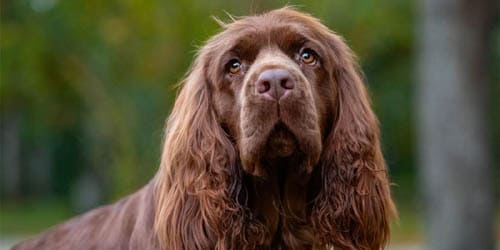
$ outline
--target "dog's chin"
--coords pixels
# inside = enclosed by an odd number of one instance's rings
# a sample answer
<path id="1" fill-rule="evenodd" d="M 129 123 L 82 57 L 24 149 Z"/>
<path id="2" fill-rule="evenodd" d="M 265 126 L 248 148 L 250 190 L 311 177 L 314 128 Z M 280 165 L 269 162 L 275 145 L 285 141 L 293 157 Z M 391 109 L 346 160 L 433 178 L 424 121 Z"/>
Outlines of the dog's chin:
<path id="1" fill-rule="evenodd" d="M 285 124 L 279 121 L 269 130 L 266 137 L 261 137 L 258 139 L 253 140 L 260 143 L 251 144 L 252 147 L 242 147 L 251 150 L 245 151 L 247 150 L 240 151 L 243 168 L 247 173 L 256 176 L 266 176 L 271 172 L 274 165 L 289 161 L 303 155 L 300 150 L 300 143 L 297 138 Z"/>
<path id="2" fill-rule="evenodd" d="M 278 123 L 270 134 L 264 149 L 263 156 L 264 158 L 269 159 L 286 158 L 292 156 L 298 149 L 298 143 L 296 138 L 284 124 Z"/>

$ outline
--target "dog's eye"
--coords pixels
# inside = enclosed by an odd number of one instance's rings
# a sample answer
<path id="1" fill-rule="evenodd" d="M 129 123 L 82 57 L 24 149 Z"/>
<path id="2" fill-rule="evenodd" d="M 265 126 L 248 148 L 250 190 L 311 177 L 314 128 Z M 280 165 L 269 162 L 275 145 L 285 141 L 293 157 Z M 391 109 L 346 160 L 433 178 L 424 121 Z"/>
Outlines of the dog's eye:
<path id="1" fill-rule="evenodd" d="M 300 56 L 300 60 L 305 64 L 309 65 L 313 65 L 317 62 L 317 58 L 315 54 L 315 52 L 310 49 L 305 49 L 301 52 Z"/>
<path id="2" fill-rule="evenodd" d="M 228 63 L 228 71 L 232 74 L 237 74 L 241 69 L 241 62 L 237 59 L 231 59 Z"/>

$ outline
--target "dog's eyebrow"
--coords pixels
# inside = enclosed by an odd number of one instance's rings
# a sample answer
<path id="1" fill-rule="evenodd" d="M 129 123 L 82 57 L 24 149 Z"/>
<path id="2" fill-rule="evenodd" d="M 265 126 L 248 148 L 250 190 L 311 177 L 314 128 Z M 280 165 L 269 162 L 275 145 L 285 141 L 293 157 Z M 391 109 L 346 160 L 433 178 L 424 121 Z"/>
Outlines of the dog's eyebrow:
<path id="1" fill-rule="evenodd" d="M 269 43 L 275 43 L 280 47 L 285 50 L 289 50 L 292 48 L 297 49 L 301 47 L 307 41 L 311 40 L 311 36 L 307 33 L 303 27 L 290 23 L 292 24 L 284 24 L 270 28 L 268 32 L 268 36 L 267 41 Z"/>
<path id="2" fill-rule="evenodd" d="M 262 38 L 256 34 L 247 33 L 240 36 L 236 39 L 232 41 L 229 47 L 224 51 L 223 55 L 229 54 L 236 55 L 241 58 L 249 61 L 253 61 L 257 55 L 259 50 L 262 45 Z"/>

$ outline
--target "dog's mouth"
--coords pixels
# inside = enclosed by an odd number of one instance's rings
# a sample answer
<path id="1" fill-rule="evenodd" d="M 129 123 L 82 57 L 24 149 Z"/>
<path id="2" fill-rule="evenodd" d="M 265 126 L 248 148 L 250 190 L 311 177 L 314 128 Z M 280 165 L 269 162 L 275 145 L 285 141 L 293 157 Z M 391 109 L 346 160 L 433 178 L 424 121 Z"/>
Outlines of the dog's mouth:
<path id="1" fill-rule="evenodd" d="M 314 104 L 311 98 L 306 95 L 307 91 L 303 91 L 296 95 L 291 95 L 284 97 L 278 102 L 272 102 L 266 99 L 258 98 L 251 95 L 244 99 L 240 116 L 241 120 L 240 127 L 240 135 L 237 140 L 240 152 L 240 157 L 244 170 L 252 175 L 261 176 L 266 174 L 268 166 L 284 162 L 288 162 L 289 159 L 296 159 L 289 163 L 300 165 L 309 172 L 317 161 L 321 150 L 321 136 L 318 118 Z M 305 96 L 299 99 L 301 93 Z"/>
<path id="2" fill-rule="evenodd" d="M 295 152 L 297 151 L 298 147 L 298 143 L 296 137 L 282 122 L 278 122 L 270 133 L 265 146 L 263 150 L 264 150 L 263 155 L 265 155 L 265 158 L 272 159 L 289 157 Z"/>

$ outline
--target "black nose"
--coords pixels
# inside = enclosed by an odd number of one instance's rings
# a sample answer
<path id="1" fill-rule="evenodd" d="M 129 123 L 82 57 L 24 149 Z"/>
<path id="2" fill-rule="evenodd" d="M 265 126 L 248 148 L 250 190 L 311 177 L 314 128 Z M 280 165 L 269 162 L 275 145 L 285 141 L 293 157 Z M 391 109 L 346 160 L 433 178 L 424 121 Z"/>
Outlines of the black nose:
<path id="1" fill-rule="evenodd" d="M 270 69 L 264 71 L 259 75 L 256 86 L 258 93 L 262 95 L 266 95 L 271 97 L 276 100 L 278 100 L 286 93 L 294 88 L 295 84 L 289 71 L 284 69 Z"/>

